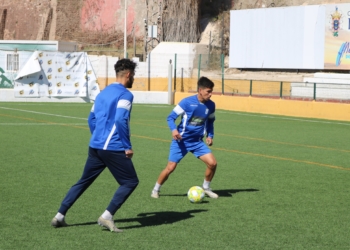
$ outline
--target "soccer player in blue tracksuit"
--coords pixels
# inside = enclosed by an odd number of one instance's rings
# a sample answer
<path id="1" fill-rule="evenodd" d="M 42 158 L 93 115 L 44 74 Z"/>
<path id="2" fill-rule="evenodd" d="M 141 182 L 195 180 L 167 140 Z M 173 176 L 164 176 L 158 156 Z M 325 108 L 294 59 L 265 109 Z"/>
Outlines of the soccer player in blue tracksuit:
<path id="1" fill-rule="evenodd" d="M 116 74 L 116 82 L 106 87 L 97 97 L 88 118 L 89 127 L 92 134 L 89 145 L 88 156 L 82 176 L 78 182 L 70 188 L 62 202 L 57 214 L 51 221 L 51 225 L 55 227 L 67 226 L 65 220 L 65 216 L 67 212 L 74 203 L 102 172 L 107 167 L 120 186 L 116 191 L 110 203 L 103 214 L 98 218 L 98 224 L 105 227 L 113 232 L 122 232 L 114 224 L 113 217 L 116 212 L 127 199 L 137 186 L 139 181 L 131 159 L 133 155 L 132 146 L 130 140 L 130 130 L 129 125 L 133 99 L 133 94 L 126 88 L 131 88 L 134 80 L 136 63 L 128 59 L 120 59 L 114 66 Z"/>
<path id="2" fill-rule="evenodd" d="M 205 173 L 205 178 L 203 184 L 203 188 L 207 196 L 214 198 L 218 198 L 218 195 L 211 190 L 210 185 L 215 173 L 217 165 L 216 159 L 208 147 L 213 145 L 215 113 L 215 103 L 210 100 L 214 85 L 212 81 L 205 77 L 201 77 L 198 81 L 198 92 L 196 95 L 185 98 L 175 107 L 167 118 L 168 125 L 172 133 L 172 143 L 171 141 L 168 163 L 164 170 L 160 174 L 150 196 L 154 198 L 159 198 L 160 189 L 171 173 L 176 169 L 177 165 L 186 154 L 190 152 L 205 163 L 207 167 Z M 177 127 L 175 123 L 178 116 L 182 116 L 181 121 Z M 206 135 L 206 144 L 202 141 Z"/>

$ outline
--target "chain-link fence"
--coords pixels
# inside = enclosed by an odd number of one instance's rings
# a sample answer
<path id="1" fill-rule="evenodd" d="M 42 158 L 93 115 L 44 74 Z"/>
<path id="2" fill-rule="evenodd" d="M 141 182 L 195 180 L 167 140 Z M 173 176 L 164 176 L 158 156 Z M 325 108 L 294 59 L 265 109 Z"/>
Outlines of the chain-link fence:
<path id="1" fill-rule="evenodd" d="M 248 96 L 272 98 L 277 98 L 297 100 L 312 100 L 323 101 L 346 102 L 350 102 L 350 81 L 338 80 L 338 82 L 332 81 L 327 82 L 327 79 L 320 80 L 314 79 L 314 82 L 288 81 L 258 80 L 235 78 L 235 74 L 225 74 L 228 68 L 225 65 L 225 58 L 223 54 L 203 54 L 195 57 L 194 65 L 198 65 L 198 67 L 193 69 L 193 74 L 188 80 L 177 74 L 174 79 L 175 91 L 182 91 L 191 90 L 188 92 L 192 92 L 196 90 L 196 83 L 200 76 L 207 76 L 215 83 L 214 94 L 241 96 Z M 187 88 L 181 88 L 184 84 Z M 177 87 L 179 82 L 181 87 Z M 278 75 L 278 71 L 274 74 Z"/>
<path id="2" fill-rule="evenodd" d="M 171 65 L 172 89 L 177 92 L 182 92 L 193 93 L 197 92 L 197 81 L 201 76 L 205 76 L 211 79 L 215 84 L 213 92 L 219 95 L 246 96 L 300 100 L 309 100 L 343 102 L 350 102 L 350 82 L 345 79 L 329 81 L 325 79 L 320 80 L 316 78 L 312 78 L 305 80 L 290 80 L 276 81 L 261 77 L 262 80 L 255 79 L 243 78 L 238 74 L 228 73 L 231 71 L 228 67 L 224 54 L 215 53 L 207 54 L 176 54 L 169 52 L 149 55 L 144 62 L 138 62 L 133 90 L 138 91 L 168 91 L 169 65 L 171 60 Z M 122 54 L 115 57 L 108 57 L 104 56 L 104 60 L 99 60 L 99 56 L 92 61 L 97 63 L 93 64 L 99 82 L 107 85 L 115 80 L 113 66 L 118 57 L 121 58 Z M 1 74 L 0 88 L 13 88 L 13 74 L 3 71 Z M 114 51 L 112 47 L 105 46 L 105 50 L 109 48 Z M 279 72 L 275 72 L 277 77 Z"/>

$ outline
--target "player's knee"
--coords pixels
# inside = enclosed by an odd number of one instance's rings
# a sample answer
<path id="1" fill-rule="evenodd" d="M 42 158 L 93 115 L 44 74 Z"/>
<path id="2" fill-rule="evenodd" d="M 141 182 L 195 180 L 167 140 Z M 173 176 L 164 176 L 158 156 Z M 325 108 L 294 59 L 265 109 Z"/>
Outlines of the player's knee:
<path id="1" fill-rule="evenodd" d="M 209 169 L 210 168 L 211 170 L 215 170 L 217 166 L 217 162 L 214 160 L 210 162 L 209 161 L 207 165 Z"/>
<path id="2" fill-rule="evenodd" d="M 127 184 L 125 184 L 129 187 L 136 188 L 137 187 L 139 183 L 139 179 L 138 178 L 134 178 L 134 179 L 129 180 Z"/>
<path id="3" fill-rule="evenodd" d="M 176 169 L 177 164 L 175 163 L 168 163 L 167 167 L 166 168 L 167 173 L 170 174 Z"/>
<path id="4" fill-rule="evenodd" d="M 171 168 L 167 167 L 166 170 L 166 171 L 168 175 L 172 173 L 173 171 L 174 173 L 175 168 Z"/>

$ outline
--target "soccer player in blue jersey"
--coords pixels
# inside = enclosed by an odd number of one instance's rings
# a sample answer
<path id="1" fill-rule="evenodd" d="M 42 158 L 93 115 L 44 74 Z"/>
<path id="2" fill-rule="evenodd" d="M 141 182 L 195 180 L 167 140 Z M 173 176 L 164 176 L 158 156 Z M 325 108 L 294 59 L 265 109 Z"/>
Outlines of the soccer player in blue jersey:
<path id="1" fill-rule="evenodd" d="M 185 98 L 175 107 L 167 118 L 168 125 L 172 133 L 172 141 L 170 147 L 170 151 L 167 165 L 165 168 L 160 174 L 150 196 L 154 198 L 159 198 L 160 189 L 169 176 L 176 168 L 178 164 L 189 151 L 206 164 L 205 178 L 203 184 L 203 188 L 207 196 L 214 198 L 218 198 L 218 195 L 211 190 L 210 185 L 215 173 L 217 165 L 217 161 L 208 146 L 213 145 L 215 112 L 215 104 L 211 99 L 214 83 L 209 79 L 205 77 L 201 77 L 198 81 L 198 92 L 196 95 Z M 177 127 L 175 123 L 178 116 L 182 116 L 181 121 Z M 205 136 L 206 144 L 202 141 Z"/>
<path id="2" fill-rule="evenodd" d="M 130 115 L 132 109 L 133 95 L 127 88 L 131 88 L 134 80 L 136 63 L 128 59 L 120 59 L 114 66 L 116 74 L 116 82 L 106 87 L 96 98 L 88 119 L 88 124 L 92 134 L 89 145 L 88 156 L 83 173 L 80 179 L 76 184 L 71 187 L 62 202 L 57 214 L 51 221 L 51 225 L 55 227 L 60 227 L 67 226 L 65 219 L 66 213 L 75 202 L 103 171 L 107 167 L 120 186 L 119 186 L 105 211 L 98 219 L 98 224 L 108 229 L 113 232 L 122 232 L 115 225 L 113 219 L 114 215 L 127 199 L 137 186 L 139 182 L 132 160 L 133 152 L 130 140 L 130 129 L 129 127 Z"/>

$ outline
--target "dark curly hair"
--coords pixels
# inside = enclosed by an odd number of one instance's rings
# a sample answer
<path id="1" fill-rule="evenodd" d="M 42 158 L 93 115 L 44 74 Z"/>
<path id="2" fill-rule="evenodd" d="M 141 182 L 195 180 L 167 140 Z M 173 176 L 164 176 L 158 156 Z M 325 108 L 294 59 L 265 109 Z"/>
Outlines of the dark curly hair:
<path id="1" fill-rule="evenodd" d="M 202 76 L 204 77 L 202 77 L 199 79 L 197 85 L 198 83 L 198 88 L 208 88 L 212 89 L 214 88 L 214 84 L 211 80 L 206 77 Z"/>
<path id="2" fill-rule="evenodd" d="M 129 59 L 121 59 L 120 58 L 114 66 L 114 70 L 115 68 L 116 75 L 120 75 L 125 73 L 124 71 L 136 72 L 135 71 L 135 69 L 137 65 L 136 63 Z"/>

